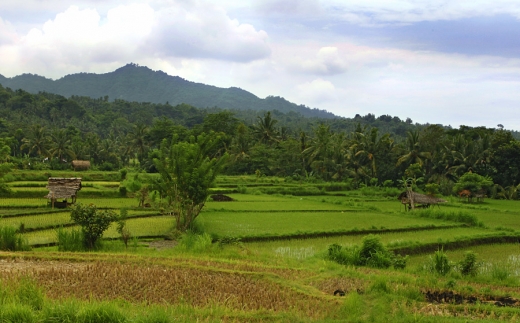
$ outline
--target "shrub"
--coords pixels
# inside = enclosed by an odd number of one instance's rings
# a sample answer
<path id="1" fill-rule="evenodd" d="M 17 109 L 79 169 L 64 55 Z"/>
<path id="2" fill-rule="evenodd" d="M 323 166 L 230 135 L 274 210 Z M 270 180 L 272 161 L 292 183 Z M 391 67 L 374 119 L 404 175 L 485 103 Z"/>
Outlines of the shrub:
<path id="1" fill-rule="evenodd" d="M 381 242 L 379 236 L 375 235 L 368 235 L 363 238 L 361 249 L 359 250 L 361 265 L 366 265 L 377 268 L 388 268 L 391 264 L 391 254 L 384 246 Z"/>
<path id="2" fill-rule="evenodd" d="M 328 247 L 328 259 L 344 265 L 367 266 L 375 268 L 387 268 L 393 265 L 397 269 L 405 268 L 408 257 L 399 256 L 394 256 L 391 252 L 387 250 L 381 242 L 379 236 L 373 235 L 368 235 L 363 238 L 363 242 L 361 247 L 357 246 L 345 248 L 337 244 L 333 244 Z"/>
<path id="3" fill-rule="evenodd" d="M 87 206 L 84 206 L 78 202 L 73 208 L 71 212 L 71 219 L 82 227 L 82 231 L 84 240 L 85 247 L 88 249 L 94 249 L 98 240 L 102 235 L 105 230 L 109 227 L 111 223 L 117 220 L 117 216 L 113 211 L 107 210 L 99 211 L 95 205 L 91 204 Z"/>
<path id="4" fill-rule="evenodd" d="M 128 215 L 128 211 L 124 208 L 120 210 L 120 214 L 118 219 L 117 220 L 117 231 L 120 235 L 122 240 L 125 245 L 126 248 L 128 248 L 128 242 L 132 236 L 126 224 L 126 222 Z"/>
<path id="5" fill-rule="evenodd" d="M 460 271 L 462 275 L 468 276 L 476 276 L 477 274 L 479 265 L 476 261 L 477 257 L 476 253 L 469 251 L 464 254 L 464 258 L 459 264 Z"/>
<path id="6" fill-rule="evenodd" d="M 402 269 L 406 268 L 407 262 L 409 257 L 408 255 L 404 256 L 398 254 L 394 256 L 392 260 L 392 264 L 395 270 L 396 269 Z"/>
<path id="7" fill-rule="evenodd" d="M 443 276 L 447 274 L 451 271 L 451 265 L 446 254 L 443 249 L 438 249 L 434 254 L 432 260 L 433 258 L 433 268 L 435 272 Z"/>

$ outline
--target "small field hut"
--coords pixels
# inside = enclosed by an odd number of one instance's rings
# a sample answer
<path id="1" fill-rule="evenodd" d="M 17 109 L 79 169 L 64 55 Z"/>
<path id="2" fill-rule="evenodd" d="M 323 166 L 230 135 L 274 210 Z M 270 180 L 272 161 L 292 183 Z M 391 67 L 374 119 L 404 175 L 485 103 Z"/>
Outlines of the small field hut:
<path id="1" fill-rule="evenodd" d="M 48 180 L 48 185 L 46 186 L 49 192 L 45 197 L 49 199 L 49 203 L 54 207 L 63 208 L 67 207 L 69 204 L 67 201 L 70 198 L 73 205 L 76 201 L 77 192 L 81 189 L 81 178 L 56 178 L 50 177 Z"/>
<path id="2" fill-rule="evenodd" d="M 401 193 L 398 198 L 408 211 L 409 209 L 422 208 L 427 208 L 431 205 L 436 205 L 440 203 L 444 203 L 448 201 L 443 199 L 431 196 L 418 193 L 408 190 L 408 191 Z"/>
<path id="3" fill-rule="evenodd" d="M 72 165 L 74 169 L 74 171 L 81 170 L 88 170 L 90 167 L 91 166 L 90 161 L 82 160 L 73 160 L 72 163 Z"/>

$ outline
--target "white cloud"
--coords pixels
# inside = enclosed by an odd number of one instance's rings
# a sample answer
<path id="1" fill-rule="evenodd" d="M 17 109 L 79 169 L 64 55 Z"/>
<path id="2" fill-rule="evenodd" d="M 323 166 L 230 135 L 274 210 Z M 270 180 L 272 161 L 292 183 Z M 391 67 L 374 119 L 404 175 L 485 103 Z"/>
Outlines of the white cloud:
<path id="1" fill-rule="evenodd" d="M 453 20 L 474 17 L 490 16 L 500 14 L 508 14 L 520 19 L 520 3 L 515 1 L 505 0 L 462 0 L 452 1 L 444 0 L 440 1 L 420 0 L 366 0 L 362 1 L 352 0 L 339 0 L 335 1 L 328 1 L 323 4 L 327 11 L 337 19 L 361 25 L 376 25 L 412 23 L 422 21 Z"/>
<path id="2" fill-rule="evenodd" d="M 17 35 L 14 28 L 11 23 L 7 22 L 9 21 L 4 21 L 0 16 L 0 46 L 14 44 L 17 39 Z"/>
<path id="3" fill-rule="evenodd" d="M 189 59 L 196 58 L 247 62 L 269 56 L 270 52 L 267 33 L 263 31 L 257 31 L 252 25 L 242 24 L 228 16 L 224 10 L 211 4 L 199 1 L 178 1 L 163 3 L 155 8 L 146 2 L 115 6 L 107 10 L 103 16 L 95 9 L 72 6 L 54 16 L 41 25 L 32 28 L 24 35 L 17 35 L 8 24 L 0 19 L 0 47 L 0 53 L 12 55 L 16 53 L 17 57 L 3 57 L 4 60 L 19 61 L 1 73 L 14 74 L 21 73 L 20 67 L 33 66 L 32 72 L 39 73 L 53 65 L 53 70 L 44 72 L 45 76 L 56 77 L 73 72 L 87 71 L 97 64 L 117 67 L 132 61 L 149 60 L 150 56 L 167 60 L 180 57 Z M 15 47 L 7 50 L 5 43 Z"/>
<path id="4" fill-rule="evenodd" d="M 337 47 L 321 47 L 315 57 L 311 59 L 305 59 L 298 57 L 291 59 L 290 65 L 290 69 L 306 73 L 322 75 L 331 75 L 344 73 L 348 67 L 343 57 L 341 57 Z"/>
<path id="5" fill-rule="evenodd" d="M 239 23 L 237 20 L 229 18 L 224 10 L 208 3 L 196 2 L 190 2 L 186 5 L 176 5 L 157 12 L 156 20 L 152 34 L 147 46 L 162 55 L 187 57 L 210 58 L 245 62 L 263 58 L 269 56 L 270 52 L 267 33 L 263 31 L 257 31 L 252 25 Z"/>
<path id="6" fill-rule="evenodd" d="M 296 89 L 300 97 L 310 104 L 315 104 L 322 103 L 328 101 L 335 101 L 336 97 L 336 90 L 334 85 L 329 81 L 319 78 L 309 82 L 297 85 Z"/>

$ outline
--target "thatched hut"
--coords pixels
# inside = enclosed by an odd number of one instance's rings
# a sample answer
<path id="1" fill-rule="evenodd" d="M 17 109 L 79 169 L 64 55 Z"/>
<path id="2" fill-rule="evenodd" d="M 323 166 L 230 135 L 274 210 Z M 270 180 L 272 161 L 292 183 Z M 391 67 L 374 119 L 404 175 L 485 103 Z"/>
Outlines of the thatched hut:
<path id="1" fill-rule="evenodd" d="M 48 182 L 47 188 L 50 192 L 44 197 L 50 200 L 49 201 L 53 208 L 56 206 L 62 208 L 66 207 L 70 204 L 66 200 L 70 198 L 73 205 L 76 201 L 76 197 L 77 193 L 81 188 L 81 178 L 57 178 L 49 177 Z M 58 200 L 63 200 L 60 202 L 56 201 Z"/>
<path id="2" fill-rule="evenodd" d="M 448 202 L 446 200 L 432 196 L 418 193 L 409 190 L 400 194 L 398 198 L 405 207 L 407 209 L 423 208 L 427 208 L 431 205 L 436 205 L 440 203 Z"/>
<path id="3" fill-rule="evenodd" d="M 91 166 L 90 161 L 80 160 L 73 160 L 72 163 L 72 165 L 74 169 L 74 171 L 81 170 L 88 170 L 90 167 Z"/>

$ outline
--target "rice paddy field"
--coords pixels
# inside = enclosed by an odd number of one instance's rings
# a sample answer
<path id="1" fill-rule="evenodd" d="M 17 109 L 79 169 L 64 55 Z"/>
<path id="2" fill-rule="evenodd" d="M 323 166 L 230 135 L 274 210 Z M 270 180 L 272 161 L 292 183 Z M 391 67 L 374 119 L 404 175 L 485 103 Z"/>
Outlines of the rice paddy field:
<path id="1" fill-rule="evenodd" d="M 69 311 L 80 322 L 89 310 L 109 313 L 104 322 L 111 322 L 109 317 L 123 317 L 118 322 L 145 322 L 145 317 L 156 317 L 151 322 L 197 321 L 206 322 L 413 322 L 520 321 L 520 201 L 488 200 L 478 203 L 469 203 L 447 196 L 447 203 L 424 210 L 405 211 L 394 192 L 377 188 L 349 191 L 326 184 L 285 183 L 284 179 L 241 176 L 219 178 L 213 191 L 225 193 L 232 201 L 221 202 L 208 199 L 196 222 L 196 232 L 185 236 L 172 234 L 176 219 L 151 199 L 144 209 L 135 197 L 120 195 L 117 175 L 63 173 L 71 177 L 86 177 L 76 203 L 89 204 L 118 213 L 124 208 L 128 215 L 126 223 L 132 239 L 129 246 L 124 246 L 114 222 L 105 233 L 102 248 L 94 252 L 58 252 L 58 230 L 73 231 L 81 228 L 71 221 L 70 210 L 53 208 L 44 197 L 47 193 L 44 175 L 27 173 L 15 175 L 23 180 L 9 182 L 14 196 L 0 199 L 0 227 L 13 227 L 32 247 L 32 251 L 0 252 L 0 313 L 13 313 L 21 308 L 34 322 L 45 321 L 49 312 Z M 347 248 L 360 247 L 367 235 L 376 235 L 381 243 L 393 253 L 407 255 L 406 267 L 400 270 L 344 265 L 328 259 L 329 248 L 335 244 Z M 440 275 L 431 271 L 433 258 L 438 250 L 443 251 L 452 270 L 447 274 Z M 474 276 L 466 276 L 458 269 L 469 250 L 476 255 L 478 269 Z M 32 297 L 41 297 L 41 304 L 35 307 L 19 296 L 28 278 L 34 291 Z M 0 314 L 0 323 L 7 320 Z"/>

